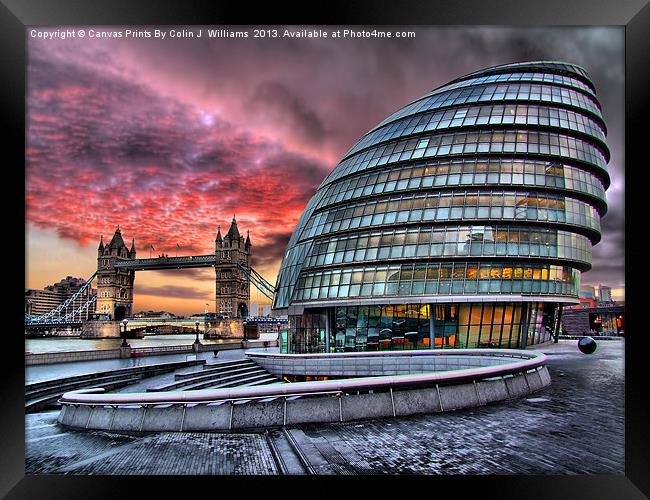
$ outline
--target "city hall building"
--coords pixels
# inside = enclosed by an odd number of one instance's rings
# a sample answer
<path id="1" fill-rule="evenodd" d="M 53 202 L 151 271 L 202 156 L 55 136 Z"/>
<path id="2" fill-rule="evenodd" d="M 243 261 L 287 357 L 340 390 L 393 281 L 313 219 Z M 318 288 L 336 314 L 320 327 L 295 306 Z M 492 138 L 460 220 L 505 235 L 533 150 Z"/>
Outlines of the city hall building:
<path id="1" fill-rule="evenodd" d="M 591 247 L 600 240 L 600 219 L 607 210 L 605 191 L 609 185 L 606 128 L 593 84 L 584 68 L 571 64 L 545 61 L 508 64 L 465 75 L 404 106 L 365 134 L 346 154 L 320 186 L 303 213 L 290 240 L 279 273 L 273 307 L 276 314 L 288 314 L 290 327 L 283 348 L 295 353 L 409 349 L 496 347 L 519 348 L 549 340 L 559 331 L 563 304 L 578 304 L 580 273 L 591 268 Z"/>

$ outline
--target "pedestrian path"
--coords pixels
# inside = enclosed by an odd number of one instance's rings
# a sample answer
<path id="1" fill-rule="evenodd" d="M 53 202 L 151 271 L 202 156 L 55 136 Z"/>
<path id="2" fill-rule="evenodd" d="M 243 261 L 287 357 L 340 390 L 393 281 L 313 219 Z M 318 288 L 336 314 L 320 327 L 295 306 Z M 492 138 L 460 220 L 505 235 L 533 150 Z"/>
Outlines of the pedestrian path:
<path id="1" fill-rule="evenodd" d="M 29 473 L 68 474 L 108 474 L 209 475 L 228 474 L 241 475 L 278 473 L 271 451 L 263 434 L 166 433 L 156 433 L 138 437 L 101 432 L 70 431 L 57 424 L 58 411 L 26 415 L 26 469 Z"/>

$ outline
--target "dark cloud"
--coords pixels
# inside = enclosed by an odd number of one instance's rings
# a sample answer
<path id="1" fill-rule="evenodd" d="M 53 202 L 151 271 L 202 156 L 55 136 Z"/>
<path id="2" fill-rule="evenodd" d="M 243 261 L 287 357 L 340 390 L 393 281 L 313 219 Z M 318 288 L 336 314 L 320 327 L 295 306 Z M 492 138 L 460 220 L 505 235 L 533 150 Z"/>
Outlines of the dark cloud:
<path id="1" fill-rule="evenodd" d="M 300 99 L 286 86 L 279 82 L 265 81 L 255 87 L 252 98 L 247 103 L 251 110 L 263 109 L 265 113 L 271 113 L 271 119 L 281 124 L 286 121 L 288 126 L 292 127 L 298 135 L 316 145 L 320 144 L 328 133 L 316 112 L 308 103 Z"/>
<path id="2" fill-rule="evenodd" d="M 286 247 L 291 236 L 291 232 L 281 234 L 275 234 L 270 240 L 255 248 L 252 258 L 252 263 L 253 267 L 267 267 L 280 260 L 283 258 Z"/>

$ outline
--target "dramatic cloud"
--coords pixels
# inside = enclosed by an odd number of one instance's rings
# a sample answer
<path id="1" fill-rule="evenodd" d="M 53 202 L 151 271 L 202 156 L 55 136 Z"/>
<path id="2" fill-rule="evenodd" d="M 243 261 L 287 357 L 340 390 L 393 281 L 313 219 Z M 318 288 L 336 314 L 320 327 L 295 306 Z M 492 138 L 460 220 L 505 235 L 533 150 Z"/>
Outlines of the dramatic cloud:
<path id="1" fill-rule="evenodd" d="M 235 213 L 242 233 L 250 229 L 254 253 L 253 264 L 273 282 L 287 242 L 307 201 L 341 156 L 368 130 L 403 105 L 450 80 L 488 66 L 523 60 L 565 60 L 586 67 L 595 83 L 608 127 L 612 186 L 608 192 L 609 213 L 603 218 L 603 239 L 594 249 L 594 269 L 583 276 L 583 283 L 623 284 L 624 211 L 623 126 L 623 31 L 619 28 L 417 28 L 415 39 L 250 39 L 75 39 L 46 41 L 29 38 L 26 220 L 35 227 L 53 230 L 62 238 L 93 247 L 102 233 L 108 238 L 118 223 L 126 239 L 135 238 L 139 257 L 164 251 L 172 256 L 178 243 L 182 253 L 211 253 L 218 223 L 224 232 Z"/>
<path id="2" fill-rule="evenodd" d="M 277 233 L 268 241 L 264 244 L 256 248 L 252 258 L 252 263 L 254 267 L 265 267 L 273 264 L 274 262 L 281 261 L 285 252 L 288 243 L 291 236 L 291 232 L 285 233 Z"/>
<path id="3" fill-rule="evenodd" d="M 82 244 L 96 243 L 99 234 L 111 232 L 119 223 L 126 238 L 136 237 L 139 253 L 174 251 L 178 242 L 183 253 L 208 253 L 212 251 L 218 223 L 228 224 L 233 214 L 237 214 L 240 230 L 252 229 L 253 244 L 263 246 L 291 232 L 306 203 L 328 170 L 322 161 L 286 150 L 281 144 L 236 128 L 223 120 L 169 98 L 164 99 L 144 87 L 110 75 L 101 75 L 63 61 L 53 62 L 37 50 L 31 57 L 28 128 L 27 219 L 38 228 L 54 228 L 60 237 L 73 239 Z M 263 258 L 270 265 L 273 259 Z"/>

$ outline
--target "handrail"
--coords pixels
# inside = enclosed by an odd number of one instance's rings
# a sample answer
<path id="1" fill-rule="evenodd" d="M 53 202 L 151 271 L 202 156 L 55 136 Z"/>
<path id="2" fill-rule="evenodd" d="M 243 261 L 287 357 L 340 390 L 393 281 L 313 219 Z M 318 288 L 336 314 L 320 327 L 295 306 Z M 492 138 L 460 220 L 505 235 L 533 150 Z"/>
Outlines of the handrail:
<path id="1" fill-rule="evenodd" d="M 308 395 L 316 392 L 373 390 L 418 385 L 451 383 L 466 380 L 473 380 L 501 376 L 535 369 L 545 364 L 547 359 L 546 354 L 518 351 L 521 360 L 494 366 L 403 375 L 377 376 L 310 382 L 298 382 L 289 384 L 246 387 L 181 391 L 168 392 L 164 394 L 156 393 L 133 393 L 103 394 L 103 389 L 73 391 L 63 394 L 59 401 L 63 404 L 112 405 L 177 404 L 187 404 L 191 403 L 202 404 L 239 398 L 264 397 L 284 397 L 290 395 Z M 517 357 L 513 349 L 509 357 Z M 466 350 L 465 354 L 472 356 L 473 354 Z"/>
<path id="2" fill-rule="evenodd" d="M 257 352 L 247 352 L 246 355 L 250 357 L 268 357 L 292 359 L 308 358 L 328 358 L 333 359 L 333 356 L 340 357 L 364 357 L 407 356 L 451 356 L 468 354 L 474 356 L 490 356 L 513 357 L 521 358 L 523 353 L 533 356 L 533 352 L 514 349 L 494 348 L 451 348 L 449 349 L 431 349 L 388 351 L 373 351 L 351 352 L 325 353 L 279 353 Z"/>
<path id="3" fill-rule="evenodd" d="M 131 352 L 141 353 L 152 352 L 177 351 L 193 350 L 193 344 L 187 344 L 185 345 L 163 346 L 132 347 Z"/>
<path id="4" fill-rule="evenodd" d="M 267 395 L 233 398 L 228 398 L 207 402 L 195 403 L 184 401 L 172 400 L 150 403 L 115 403 L 99 404 L 102 406 L 122 407 L 127 406 L 150 407 L 161 405 L 180 405 L 203 404 L 209 404 L 219 402 L 220 404 L 227 403 L 232 403 L 240 401 L 251 401 L 265 399 L 273 399 L 282 398 L 319 396 L 326 395 L 339 397 L 343 395 L 343 391 L 332 390 L 334 391 L 320 391 L 304 393 L 273 395 Z M 70 393 L 89 394 L 101 394 L 104 388 L 94 388 L 92 389 L 70 391 Z M 98 406 L 98 403 L 79 402 L 69 403 L 76 406 Z M 58 402 L 62 402 L 61 398 Z"/>

